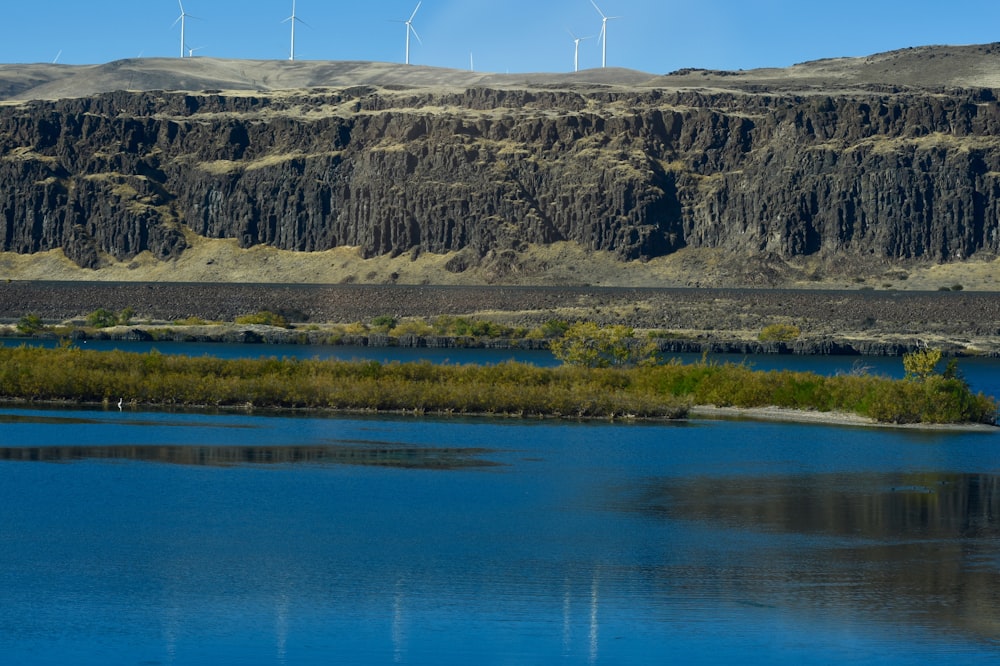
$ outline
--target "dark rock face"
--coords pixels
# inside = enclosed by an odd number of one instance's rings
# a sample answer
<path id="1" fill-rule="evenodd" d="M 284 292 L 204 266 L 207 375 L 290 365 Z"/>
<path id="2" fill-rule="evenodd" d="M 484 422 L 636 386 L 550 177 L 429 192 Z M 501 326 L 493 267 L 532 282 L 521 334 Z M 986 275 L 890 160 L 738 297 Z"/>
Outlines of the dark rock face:
<path id="1" fill-rule="evenodd" d="M 399 92 L 357 87 L 270 96 L 168 93 L 108 93 L 97 97 L 0 107 L 0 250 L 27 253 L 61 248 L 79 265 L 98 268 L 106 256 L 126 260 L 147 249 L 162 260 L 176 257 L 185 250 L 185 227 L 200 235 L 305 252 L 355 245 L 368 255 L 469 250 L 453 265 L 457 272 L 488 253 L 566 240 L 628 260 L 646 260 L 686 246 L 724 248 L 743 255 L 876 257 L 887 261 L 917 259 L 940 262 L 1000 253 L 1000 107 L 989 90 L 849 92 L 837 96 L 652 90 L 630 92 L 470 89 L 463 92 Z"/>

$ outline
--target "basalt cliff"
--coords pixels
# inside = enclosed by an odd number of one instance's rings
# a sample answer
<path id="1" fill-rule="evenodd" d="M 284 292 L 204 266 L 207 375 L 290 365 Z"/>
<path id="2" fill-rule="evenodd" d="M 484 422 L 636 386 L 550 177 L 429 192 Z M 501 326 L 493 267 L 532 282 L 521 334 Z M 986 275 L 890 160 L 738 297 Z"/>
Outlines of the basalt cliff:
<path id="1" fill-rule="evenodd" d="M 0 66 L 0 238 L 0 251 L 26 255 L 60 248 L 78 266 L 96 268 L 150 253 L 162 262 L 176 261 L 196 237 L 236 239 L 241 247 L 267 246 L 304 253 L 353 246 L 363 257 L 445 255 L 447 271 L 457 274 L 488 261 L 515 265 L 525 249 L 564 241 L 618 258 L 623 267 L 692 248 L 718 250 L 734 261 L 786 263 L 808 258 L 828 267 L 957 262 L 1000 255 L 1000 106 L 991 72 L 1000 70 L 1000 45 L 970 47 L 925 47 L 865 58 L 812 62 L 786 69 L 739 72 L 680 71 L 664 76 L 612 71 L 559 76 L 492 76 L 359 64 L 239 63 L 228 61 L 128 61 L 92 68 Z"/>

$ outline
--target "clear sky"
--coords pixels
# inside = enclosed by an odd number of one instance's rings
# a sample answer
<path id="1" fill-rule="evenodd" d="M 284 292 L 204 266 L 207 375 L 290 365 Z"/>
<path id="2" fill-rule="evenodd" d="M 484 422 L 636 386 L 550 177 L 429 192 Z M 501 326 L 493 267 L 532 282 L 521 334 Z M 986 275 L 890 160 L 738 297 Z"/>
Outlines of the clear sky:
<path id="1" fill-rule="evenodd" d="M 820 58 L 863 55 L 910 46 L 934 44 L 968 44 L 1000 41 L 1000 3 L 982 0 L 598 0 L 605 15 L 622 17 L 608 23 L 608 64 L 662 74 L 683 67 L 738 69 L 788 65 Z M 424 0 L 412 23 L 423 43 L 411 42 L 411 63 L 468 70 L 471 53 L 476 71 L 505 72 L 565 72 L 573 68 L 573 41 L 568 31 L 590 39 L 581 43 L 580 69 L 600 66 L 600 16 L 589 0 Z M 91 64 L 136 57 L 174 57 L 180 54 L 180 24 L 172 25 L 181 12 L 176 0 L 2 0 L 4 37 L 0 42 L 0 62 L 50 62 Z M 366 60 L 403 62 L 405 25 L 416 4 L 416 0 L 296 0 L 296 14 L 305 22 L 296 28 L 296 58 L 306 60 Z M 292 0 L 183 0 L 186 13 L 186 43 L 199 56 L 250 59 L 288 59 L 290 48 L 290 25 L 281 21 L 292 14 Z"/>

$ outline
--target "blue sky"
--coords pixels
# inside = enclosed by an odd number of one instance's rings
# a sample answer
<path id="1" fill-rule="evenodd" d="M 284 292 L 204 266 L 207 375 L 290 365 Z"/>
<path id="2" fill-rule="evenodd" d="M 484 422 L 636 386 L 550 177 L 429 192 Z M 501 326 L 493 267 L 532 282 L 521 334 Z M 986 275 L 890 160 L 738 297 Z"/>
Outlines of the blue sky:
<path id="1" fill-rule="evenodd" d="M 815 0 L 599 0 L 606 15 L 622 17 L 609 23 L 608 64 L 662 74 L 682 67 L 734 69 L 789 65 L 825 57 L 858 56 L 909 46 L 933 44 L 967 44 L 1000 41 L 1000 3 L 983 0 L 909 0 L 840 0 L 832 3 Z M 580 68 L 600 66 L 600 16 L 588 0 L 424 0 L 413 24 L 423 42 L 410 44 L 413 64 L 468 69 L 471 53 L 477 72 L 564 72 L 573 68 L 573 43 L 567 29 L 580 36 L 595 36 L 581 44 Z M 179 56 L 180 25 L 170 26 L 181 12 L 175 0 L 3 0 L 3 24 L 7 34 L 0 44 L 0 61 L 92 64 L 133 57 Z M 401 62 L 404 58 L 404 24 L 417 0 L 297 0 L 296 14 L 306 23 L 296 29 L 296 58 L 306 60 L 367 60 Z M 189 17 L 185 39 L 196 55 L 248 59 L 287 59 L 290 45 L 289 24 L 281 22 L 292 13 L 292 0 L 182 0 Z"/>

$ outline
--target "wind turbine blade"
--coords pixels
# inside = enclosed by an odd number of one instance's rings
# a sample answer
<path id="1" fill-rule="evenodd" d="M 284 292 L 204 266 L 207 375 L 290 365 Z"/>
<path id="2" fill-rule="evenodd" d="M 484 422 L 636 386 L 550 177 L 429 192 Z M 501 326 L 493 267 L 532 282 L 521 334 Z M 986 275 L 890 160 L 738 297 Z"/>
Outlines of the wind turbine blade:
<path id="1" fill-rule="evenodd" d="M 178 4 L 180 8 L 182 15 L 186 14 L 182 3 L 181 0 L 178 0 Z"/>
<path id="2" fill-rule="evenodd" d="M 422 4 L 422 0 L 420 0 L 417 5 L 410 17 L 409 19 L 410 23 L 414 19 Z"/>
<path id="3" fill-rule="evenodd" d="M 418 42 L 422 45 L 422 41 L 419 36 L 417 32 L 413 26 L 409 24 L 407 24 L 409 29 L 413 34 L 416 38 Z"/>
<path id="4" fill-rule="evenodd" d="M 594 0 L 591 0 L 591 3 L 602 17 L 602 18 L 607 19 L 606 15 L 604 13 Z"/>

